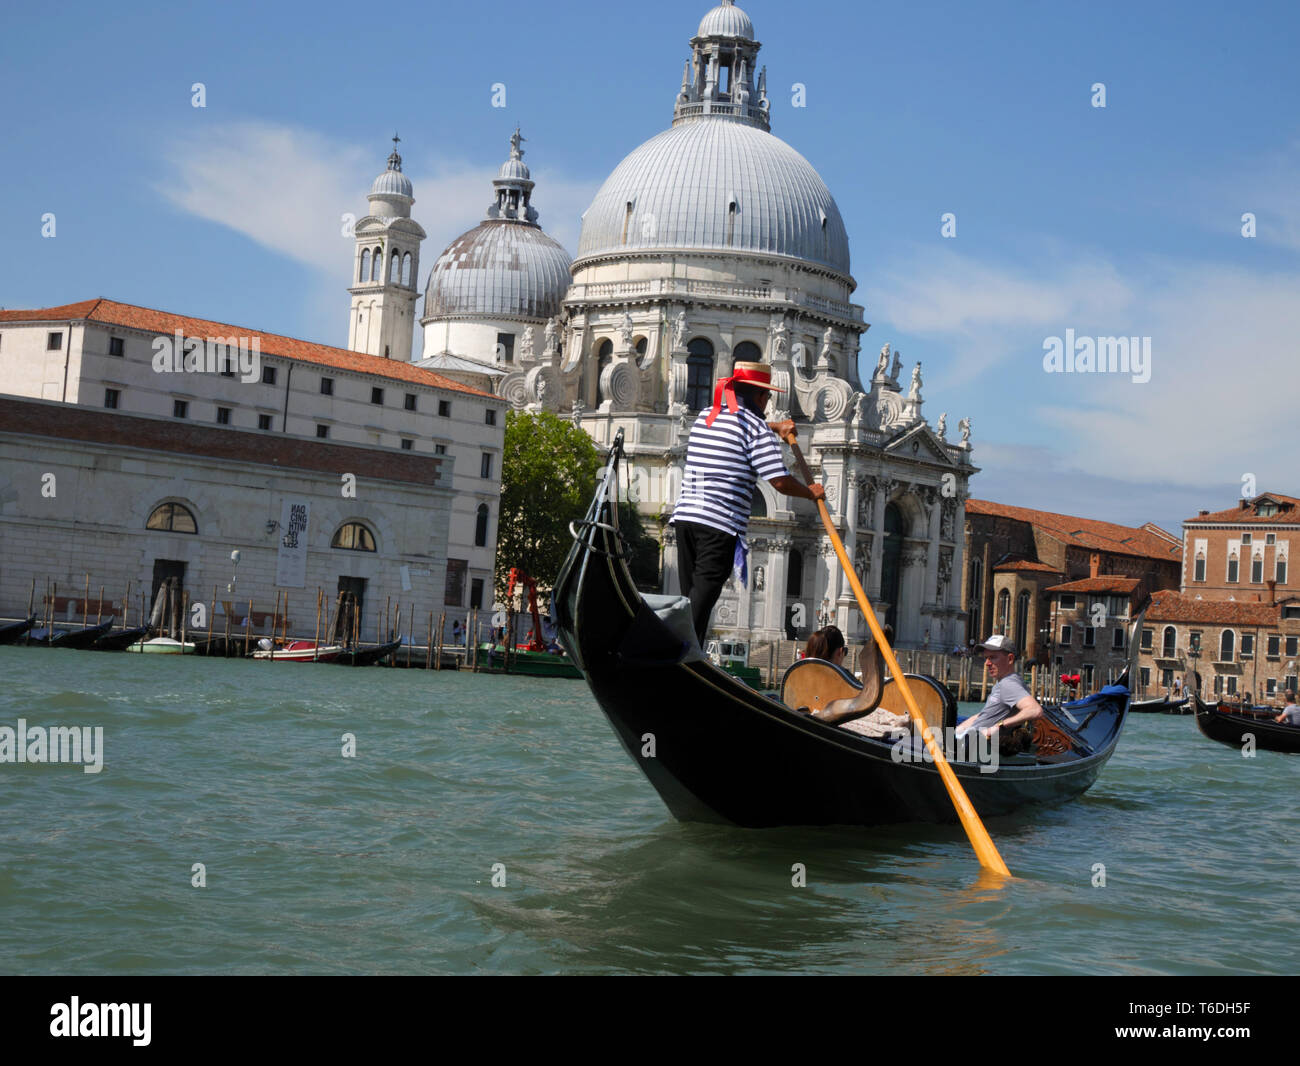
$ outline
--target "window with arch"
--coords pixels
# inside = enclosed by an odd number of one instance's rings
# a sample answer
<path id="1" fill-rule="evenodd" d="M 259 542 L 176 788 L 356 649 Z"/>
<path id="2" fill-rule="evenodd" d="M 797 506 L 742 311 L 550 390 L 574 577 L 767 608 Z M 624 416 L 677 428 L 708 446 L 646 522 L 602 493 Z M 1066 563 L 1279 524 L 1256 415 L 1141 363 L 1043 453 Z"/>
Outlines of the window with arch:
<path id="1" fill-rule="evenodd" d="M 392 253 L 390 261 L 389 280 L 390 284 L 400 284 L 401 261 L 399 252 L 395 249 Z"/>
<path id="2" fill-rule="evenodd" d="M 1222 630 L 1220 645 L 1220 662 L 1232 662 L 1234 658 L 1235 644 L 1235 632 L 1229 629 Z"/>
<path id="3" fill-rule="evenodd" d="M 374 537 L 372 533 L 366 526 L 359 522 L 349 522 L 338 528 L 331 541 L 331 548 L 356 551 L 375 552 L 376 548 Z"/>
<path id="4" fill-rule="evenodd" d="M 1174 658 L 1176 650 L 1176 628 L 1173 626 L 1166 626 L 1163 631 L 1162 640 L 1162 658 Z"/>
<path id="5" fill-rule="evenodd" d="M 1008 590 L 1004 589 L 998 593 L 995 628 L 997 633 L 1006 634 L 1009 621 L 1010 597 Z"/>
<path id="6" fill-rule="evenodd" d="M 482 503 L 478 506 L 476 514 L 475 545 L 481 547 L 486 546 L 488 537 L 489 509 L 487 503 Z"/>
<path id="7" fill-rule="evenodd" d="M 371 254 L 369 249 L 364 249 L 362 253 L 360 270 L 358 280 L 363 283 L 368 279 L 371 267 Z"/>
<path id="8" fill-rule="evenodd" d="M 373 250 L 371 260 L 369 279 L 371 281 L 382 280 L 380 276 L 382 273 L 382 247 L 376 246 Z"/>
<path id="9" fill-rule="evenodd" d="M 197 534 L 197 522 L 192 512 L 180 503 L 162 503 L 152 511 L 146 522 L 146 528 L 151 530 L 190 534 Z"/>
<path id="10" fill-rule="evenodd" d="M 636 359 L 638 367 L 644 367 L 646 363 L 648 344 L 647 338 L 643 336 L 639 336 L 634 339 L 634 347 L 636 354 Z"/>
<path id="11" fill-rule="evenodd" d="M 688 345 L 686 405 L 691 410 L 698 411 L 710 406 L 713 382 L 714 360 L 714 348 L 711 342 L 704 338 L 694 338 Z"/>
<path id="12" fill-rule="evenodd" d="M 1014 640 L 1019 642 L 1019 646 L 1022 650 L 1027 649 L 1030 643 L 1030 636 L 1028 632 L 1028 626 L 1030 599 L 1030 592 L 1021 590 L 1017 597 L 1017 602 L 1015 624 L 1015 629 L 1012 635 Z"/>
<path id="13" fill-rule="evenodd" d="M 755 484 L 752 496 L 750 510 L 750 517 L 764 518 L 768 517 L 768 511 L 765 498 L 760 488 Z"/>
<path id="14" fill-rule="evenodd" d="M 762 352 L 758 345 L 749 341 L 742 341 L 733 348 L 733 361 L 738 362 L 762 362 Z"/>
<path id="15" fill-rule="evenodd" d="M 612 340 L 604 339 L 599 344 L 597 348 L 597 371 L 598 375 L 603 372 L 612 360 L 613 348 Z"/>
<path id="16" fill-rule="evenodd" d="M 411 280 L 412 256 L 409 251 L 402 256 L 402 268 L 401 285 L 409 287 Z"/>

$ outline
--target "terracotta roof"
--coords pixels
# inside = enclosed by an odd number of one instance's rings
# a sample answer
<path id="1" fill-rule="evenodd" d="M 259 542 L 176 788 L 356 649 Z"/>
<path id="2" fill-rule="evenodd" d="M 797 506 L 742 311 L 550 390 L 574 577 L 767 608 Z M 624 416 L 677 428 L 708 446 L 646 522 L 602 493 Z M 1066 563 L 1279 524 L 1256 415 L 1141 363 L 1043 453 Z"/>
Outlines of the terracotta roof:
<path id="1" fill-rule="evenodd" d="M 189 337 L 257 336 L 262 355 L 271 356 L 382 377 L 470 395 L 498 398 L 431 371 L 420 369 L 409 363 L 351 351 L 234 325 L 131 305 L 101 298 L 43 309 L 19 311 L 0 311 L 0 322 L 89 321 L 126 327 L 159 334 L 173 334 L 178 330 Z"/>
<path id="2" fill-rule="evenodd" d="M 1276 493 L 1264 493 L 1249 500 L 1241 500 L 1236 507 L 1221 511 L 1199 515 L 1185 520 L 1186 525 L 1202 523 L 1225 524 L 1293 524 L 1300 523 L 1300 499 Z M 1266 499 L 1278 503 L 1279 509 L 1276 514 L 1269 516 L 1261 516 L 1256 513 L 1257 506 Z"/>
<path id="3" fill-rule="evenodd" d="M 1098 593 L 1102 592 L 1129 595 L 1140 585 L 1140 579 L 1115 575 L 1098 575 L 1100 576 L 1077 580 L 1048 588 L 1046 592 L 1085 593 Z"/>
<path id="4" fill-rule="evenodd" d="M 1196 600 L 1171 590 L 1154 592 L 1146 617 L 1146 622 L 1177 622 L 1255 626 L 1276 626 L 1280 618 L 1279 606 L 1260 603 L 1245 603 L 1215 600 Z"/>
<path id="5" fill-rule="evenodd" d="M 1180 561 L 1182 555 L 1181 540 L 1163 531 L 1158 535 L 1146 527 L 1129 527 L 1102 521 L 973 499 L 966 501 L 966 513 L 1008 518 L 1024 522 L 1043 530 L 1062 543 L 1119 554 L 1169 561 Z"/>
<path id="6" fill-rule="evenodd" d="M 1028 571 L 1058 574 L 1062 573 L 1059 569 L 1043 563 L 1029 560 L 1013 560 L 995 565 L 993 569 L 997 572 Z"/>

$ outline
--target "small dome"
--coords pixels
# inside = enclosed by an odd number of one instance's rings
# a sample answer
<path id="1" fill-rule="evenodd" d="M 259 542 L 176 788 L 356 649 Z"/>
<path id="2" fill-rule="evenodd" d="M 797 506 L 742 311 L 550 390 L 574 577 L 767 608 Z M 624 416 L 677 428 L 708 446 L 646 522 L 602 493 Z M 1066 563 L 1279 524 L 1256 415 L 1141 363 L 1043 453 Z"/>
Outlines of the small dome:
<path id="1" fill-rule="evenodd" d="M 411 180 L 399 170 L 387 170 L 376 178 L 372 186 L 370 195 L 375 196 L 392 197 L 396 196 L 401 197 L 413 198 L 413 186 Z"/>
<path id="2" fill-rule="evenodd" d="M 696 37 L 724 37 L 741 38 L 752 41 L 754 37 L 754 26 L 748 15 L 741 9 L 735 6 L 732 0 L 724 0 L 724 2 L 711 10 L 706 14 L 699 25 Z"/>
<path id="3" fill-rule="evenodd" d="M 499 171 L 498 178 L 517 181 L 530 179 L 530 172 L 528 166 L 519 159 L 512 158 L 503 163 Z"/>
<path id="4" fill-rule="evenodd" d="M 377 177 L 372 185 L 370 196 L 413 198 L 413 184 L 402 172 L 402 159 L 397 150 L 398 137 L 394 135 L 394 148 L 387 161 L 387 169 Z"/>
<path id="5" fill-rule="evenodd" d="M 433 264 L 427 285 L 424 312 L 425 319 L 446 316 L 471 315 L 493 318 L 513 317 L 544 319 L 557 315 L 571 279 L 569 253 L 534 224 L 492 218 L 454 240 Z"/>

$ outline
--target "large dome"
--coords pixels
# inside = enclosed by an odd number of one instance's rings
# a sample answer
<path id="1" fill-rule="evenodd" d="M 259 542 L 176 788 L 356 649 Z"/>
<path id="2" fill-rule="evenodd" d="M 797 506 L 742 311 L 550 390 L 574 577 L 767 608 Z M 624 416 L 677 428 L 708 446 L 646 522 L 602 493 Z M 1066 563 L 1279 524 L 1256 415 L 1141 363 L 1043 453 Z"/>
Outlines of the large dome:
<path id="1" fill-rule="evenodd" d="M 762 128 L 723 118 L 704 117 L 678 125 L 649 140 L 625 158 L 601 187 L 583 219 L 577 259 L 632 251 L 681 250 L 735 250 L 786 256 L 824 265 L 846 275 L 850 272 L 848 239 L 837 204 L 814 168 L 794 149 Z"/>
<path id="2" fill-rule="evenodd" d="M 506 220 L 488 220 L 454 240 L 433 264 L 427 286 L 423 318 L 460 315 L 476 315 L 491 318 L 515 317 L 542 319 L 557 315 L 570 280 L 570 255 L 536 225 Z"/>

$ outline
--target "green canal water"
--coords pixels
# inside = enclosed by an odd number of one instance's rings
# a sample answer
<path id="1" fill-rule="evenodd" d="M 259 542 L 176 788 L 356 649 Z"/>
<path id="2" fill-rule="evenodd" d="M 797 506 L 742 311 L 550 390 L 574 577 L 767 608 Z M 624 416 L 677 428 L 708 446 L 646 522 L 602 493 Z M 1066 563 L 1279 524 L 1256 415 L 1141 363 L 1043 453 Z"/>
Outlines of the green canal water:
<path id="1" fill-rule="evenodd" d="M 619 745 L 583 683 L 410 670 L 235 662 L 0 647 L 4 684 L 0 725 L 103 727 L 103 771 L 94 775 L 70 765 L 0 763 L 0 969 L 18 974 L 261 973 L 545 973 L 1232 974 L 1293 972 L 1300 934 L 1296 887 L 1298 758 L 1264 752 L 1252 759 L 1200 737 L 1191 718 L 1136 715 L 1098 784 L 1078 803 L 989 820 L 988 827 L 1017 880 L 985 885 L 961 830 L 943 826 L 755 831 L 676 823 Z M 356 757 L 341 755 L 346 732 L 355 735 Z M 794 864 L 806 868 L 806 886 L 792 885 Z M 203 864 L 207 885 L 194 887 L 194 864 Z"/>

